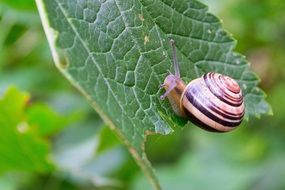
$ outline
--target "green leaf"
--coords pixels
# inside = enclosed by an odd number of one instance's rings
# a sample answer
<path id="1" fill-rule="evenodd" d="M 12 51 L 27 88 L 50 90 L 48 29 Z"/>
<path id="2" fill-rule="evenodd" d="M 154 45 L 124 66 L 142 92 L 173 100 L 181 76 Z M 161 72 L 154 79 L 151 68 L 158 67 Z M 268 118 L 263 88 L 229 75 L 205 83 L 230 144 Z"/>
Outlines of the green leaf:
<path id="1" fill-rule="evenodd" d="M 101 121 L 100 124 L 94 127 L 93 123 L 81 125 L 65 129 L 59 136 L 55 138 L 53 158 L 58 167 L 62 173 L 70 175 L 70 178 L 76 181 L 81 181 L 86 183 L 90 183 L 97 187 L 121 187 L 122 182 L 113 178 L 111 174 L 122 166 L 126 161 L 126 155 L 118 141 L 113 140 L 112 146 L 104 147 L 100 146 L 107 140 L 100 137 L 108 133 Z M 114 134 L 113 134 L 109 132 L 109 138 L 114 139 Z"/>
<path id="2" fill-rule="evenodd" d="M 29 98 L 28 94 L 19 92 L 16 88 L 10 88 L 6 93 L 3 98 L 0 99 L 0 127 L 1 131 L 0 136 L 0 173 L 2 172 L 14 170 L 37 171 L 38 172 L 49 171 L 52 167 L 48 158 L 49 149 L 49 145 L 41 138 L 37 134 L 34 130 L 27 122 L 25 117 L 24 108 L 28 102 Z"/>
<path id="3" fill-rule="evenodd" d="M 270 112 L 270 107 L 264 100 L 264 93 L 257 86 L 259 81 L 256 75 L 249 71 L 249 65 L 244 56 L 233 52 L 236 42 L 226 31 L 222 29 L 220 19 L 207 12 L 206 6 L 195 0 L 182 0 L 176 1 L 168 0 L 137 0 L 127 1 L 123 0 L 93 1 L 84 0 L 75 2 L 64 0 L 37 0 L 37 4 L 54 59 L 58 67 L 67 78 L 91 101 L 94 108 L 111 128 L 115 131 L 127 146 L 139 164 L 158 190 L 159 185 L 144 152 L 144 142 L 147 134 L 157 133 L 162 134 L 169 134 L 175 125 L 183 126 L 186 122 L 178 118 L 172 110 L 168 101 L 159 101 L 160 93 L 158 87 L 164 80 L 172 64 L 169 43 L 170 37 L 176 41 L 182 77 L 186 81 L 199 77 L 204 73 L 214 71 L 231 76 L 237 80 L 241 86 L 245 97 L 246 111 L 246 118 L 250 115 L 258 115 Z"/>
<path id="4" fill-rule="evenodd" d="M 7 0 L 2 0 L 1 3 L 3 3 L 12 7 L 16 9 L 25 10 L 35 10 L 35 5 L 33 0 L 24 0 L 26 1 L 19 0 L 15 0 L 11 1 Z"/>
<path id="5" fill-rule="evenodd" d="M 60 130 L 65 127 L 69 124 L 79 119 L 80 115 L 81 114 L 74 113 L 67 116 L 64 116 L 59 114 L 46 105 L 44 104 L 34 104 L 34 105 L 28 108 L 27 111 L 27 120 L 29 124 L 38 129 L 39 134 L 43 136 L 50 135 Z"/>
<path id="6" fill-rule="evenodd" d="M 102 153 L 118 145 L 119 144 L 118 139 L 112 132 L 108 127 L 109 126 L 104 126 L 102 130 L 101 130 L 99 135 L 98 135 L 100 140 L 97 149 L 97 153 Z"/>

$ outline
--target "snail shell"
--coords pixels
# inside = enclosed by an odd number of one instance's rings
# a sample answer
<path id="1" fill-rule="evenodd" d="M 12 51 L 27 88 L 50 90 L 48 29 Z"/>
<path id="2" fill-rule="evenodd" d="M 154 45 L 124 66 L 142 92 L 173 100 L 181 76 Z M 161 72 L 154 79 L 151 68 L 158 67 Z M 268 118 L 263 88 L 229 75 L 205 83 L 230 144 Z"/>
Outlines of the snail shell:
<path id="1" fill-rule="evenodd" d="M 239 125 L 242 121 L 244 114 L 244 106 L 242 93 L 240 88 L 237 82 L 233 79 L 227 76 L 216 73 L 211 72 L 204 75 L 200 78 L 194 80 L 189 83 L 186 87 L 181 97 L 180 104 L 180 108 L 189 119 L 196 124 L 201 127 L 209 131 L 218 132 L 223 132 L 230 131 Z"/>

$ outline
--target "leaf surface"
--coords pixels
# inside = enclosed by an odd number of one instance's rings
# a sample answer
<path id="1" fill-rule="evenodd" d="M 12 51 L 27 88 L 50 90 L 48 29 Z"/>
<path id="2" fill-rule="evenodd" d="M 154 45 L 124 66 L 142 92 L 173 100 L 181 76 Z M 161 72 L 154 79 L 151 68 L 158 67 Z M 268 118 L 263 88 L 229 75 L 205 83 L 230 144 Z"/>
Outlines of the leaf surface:
<path id="1" fill-rule="evenodd" d="M 245 57 L 232 51 L 236 43 L 226 31 L 222 29 L 220 19 L 207 12 L 206 6 L 195 0 L 133 0 L 129 1 L 123 0 L 82 0 L 78 1 L 58 0 L 37 0 L 37 3 L 45 31 L 49 41 L 54 59 L 58 67 L 69 80 L 91 101 L 94 108 L 111 128 L 121 137 L 141 167 L 152 180 L 158 189 L 159 186 L 144 152 L 144 142 L 147 134 L 157 133 L 162 134 L 169 134 L 175 125 L 183 126 L 185 121 L 175 116 L 168 101 L 159 101 L 160 93 L 158 87 L 164 80 L 171 68 L 171 50 L 169 44 L 170 37 L 176 41 L 182 77 L 186 81 L 199 77 L 204 73 L 214 71 L 231 76 L 237 80 L 243 89 L 246 107 L 246 118 L 250 115 L 258 116 L 263 113 L 270 113 L 270 108 L 264 99 L 264 94 L 257 86 L 259 80 L 256 75 L 249 70 L 249 65 Z"/>

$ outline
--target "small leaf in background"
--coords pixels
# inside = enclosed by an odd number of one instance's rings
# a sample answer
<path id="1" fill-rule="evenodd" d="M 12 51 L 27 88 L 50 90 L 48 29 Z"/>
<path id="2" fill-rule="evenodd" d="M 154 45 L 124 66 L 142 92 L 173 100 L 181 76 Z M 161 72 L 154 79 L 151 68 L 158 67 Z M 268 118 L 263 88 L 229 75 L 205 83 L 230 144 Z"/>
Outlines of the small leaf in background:
<path id="1" fill-rule="evenodd" d="M 37 134 L 37 133 L 29 124 L 26 119 L 25 108 L 29 100 L 28 94 L 20 92 L 15 88 L 10 88 L 0 100 L 0 127 L 1 131 L 0 136 L 0 172 L 21 170 L 28 171 L 35 171 L 39 172 L 48 171 L 52 169 L 51 163 L 48 157 L 49 155 L 49 144 Z"/>
<path id="2" fill-rule="evenodd" d="M 108 127 L 109 126 L 104 125 L 102 129 L 101 129 L 99 134 L 98 135 L 99 141 L 100 139 L 97 149 L 97 153 L 103 153 L 104 151 L 114 147 L 115 146 L 116 146 L 121 143 L 118 140 L 118 139 Z"/>
<path id="3" fill-rule="evenodd" d="M 124 184 L 117 179 L 113 179 L 112 174 L 121 168 L 128 159 L 126 159 L 126 155 L 119 142 L 114 135 L 106 130 L 103 124 L 95 126 L 91 123 L 89 125 L 85 123 L 84 125 L 68 128 L 61 132 L 61 133 L 56 139 L 54 145 L 53 158 L 59 169 L 62 174 L 70 176 L 69 178 L 79 182 L 89 183 L 97 187 L 113 187 L 119 188 Z M 107 146 L 102 147 L 102 142 L 106 142 L 106 139 L 101 137 L 106 137 L 107 133 L 109 135 L 107 139 L 113 139 L 111 143 Z"/>
<path id="4" fill-rule="evenodd" d="M 48 106 L 44 104 L 34 104 L 34 105 L 28 108 L 27 111 L 27 119 L 28 123 L 34 127 L 36 129 L 38 129 L 39 134 L 43 136 L 50 135 L 61 130 L 63 128 L 72 123 L 76 121 L 80 118 L 80 114 L 76 114 L 76 113 L 68 115 L 69 116 L 64 116 L 57 113 Z"/>
<path id="5" fill-rule="evenodd" d="M 1 0 L 1 3 L 3 3 L 16 9 L 23 10 L 35 10 L 36 8 L 35 4 L 33 0 L 24 0 L 26 1 L 20 0 L 12 0 L 14 1 L 6 0 Z"/>
<path id="6" fill-rule="evenodd" d="M 196 0 L 165 1 L 159 0 L 140 0 L 127 1 L 123 0 L 97 1 L 92 2 L 85 0 L 73 2 L 64 0 L 53 1 L 49 0 L 36 0 L 38 8 L 56 65 L 71 83 L 79 89 L 90 101 L 93 106 L 104 120 L 118 135 L 127 146 L 153 184 L 155 188 L 159 190 L 159 185 L 144 152 L 144 142 L 147 134 L 155 133 L 162 134 L 169 134 L 175 125 L 183 126 L 185 122 L 177 122 L 178 118 L 172 110 L 168 101 L 161 101 L 159 97 L 160 93 L 158 88 L 171 68 L 171 50 L 169 46 L 169 38 L 175 39 L 177 45 L 182 77 L 186 81 L 199 77 L 206 72 L 213 71 L 231 76 L 238 81 L 243 91 L 246 109 L 245 118 L 251 115 L 259 116 L 265 113 L 271 113 L 270 107 L 264 99 L 265 95 L 263 91 L 257 87 L 259 80 L 257 76 L 249 70 L 249 65 L 245 57 L 233 51 L 236 41 L 222 28 L 220 20 L 213 15 L 207 12 L 207 7 Z"/>

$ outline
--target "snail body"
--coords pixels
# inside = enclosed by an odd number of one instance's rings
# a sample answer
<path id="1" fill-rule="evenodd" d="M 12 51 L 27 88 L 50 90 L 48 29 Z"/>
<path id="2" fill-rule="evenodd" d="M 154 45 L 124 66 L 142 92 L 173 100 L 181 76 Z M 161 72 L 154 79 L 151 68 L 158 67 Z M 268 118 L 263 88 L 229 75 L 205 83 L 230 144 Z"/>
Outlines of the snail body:
<path id="1" fill-rule="evenodd" d="M 191 81 L 186 85 L 181 79 L 176 55 L 176 51 L 173 40 L 171 40 L 173 51 L 173 61 L 175 70 L 175 74 L 169 74 L 165 79 L 164 83 L 161 86 L 167 91 L 161 96 L 161 100 L 167 97 L 174 111 L 178 116 L 187 118 L 196 125 L 208 131 L 215 132 L 226 132 L 235 129 L 242 121 L 245 109 L 243 99 L 242 92 L 237 82 L 230 77 L 220 74 L 212 72 L 205 74 L 201 77 Z"/>

